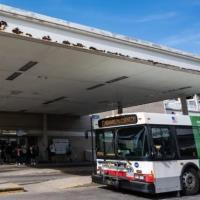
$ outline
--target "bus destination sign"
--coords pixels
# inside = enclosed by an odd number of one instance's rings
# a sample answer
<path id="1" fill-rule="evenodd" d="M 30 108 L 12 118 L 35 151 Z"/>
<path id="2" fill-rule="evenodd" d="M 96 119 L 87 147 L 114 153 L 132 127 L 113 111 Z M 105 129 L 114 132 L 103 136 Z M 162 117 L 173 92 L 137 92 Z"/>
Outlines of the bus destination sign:
<path id="1" fill-rule="evenodd" d="M 99 120 L 98 124 L 99 126 L 100 127 L 104 127 L 117 126 L 121 125 L 136 124 L 138 120 L 137 121 L 137 116 L 135 115 L 122 115 L 124 116 L 109 117 L 109 118 Z"/>

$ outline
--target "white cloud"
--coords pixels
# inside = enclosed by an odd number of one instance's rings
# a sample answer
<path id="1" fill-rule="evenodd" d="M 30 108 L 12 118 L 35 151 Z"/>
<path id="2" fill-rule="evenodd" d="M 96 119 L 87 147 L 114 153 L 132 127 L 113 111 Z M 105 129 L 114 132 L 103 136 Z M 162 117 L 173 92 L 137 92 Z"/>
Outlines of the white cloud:
<path id="1" fill-rule="evenodd" d="M 163 43 L 170 46 L 174 46 L 188 44 L 193 44 L 191 43 L 195 44 L 200 43 L 200 31 L 196 32 L 197 31 L 187 31 L 173 36 L 171 36 L 161 41 L 161 43 Z"/>
<path id="2" fill-rule="evenodd" d="M 173 18 L 177 16 L 177 13 L 175 12 L 167 12 L 169 13 L 157 14 L 153 15 L 145 16 L 142 18 L 134 20 L 135 22 L 142 23 L 148 22 L 157 21 L 165 20 Z"/>
<path id="3" fill-rule="evenodd" d="M 137 17 L 133 15 L 129 16 L 110 16 L 108 20 L 107 18 L 107 21 L 111 21 L 115 22 L 117 21 L 119 23 L 133 24 L 140 23 L 145 23 L 157 21 L 162 21 L 172 19 L 177 17 L 178 15 L 178 13 L 174 12 L 166 12 L 168 13 L 156 14 L 152 15 L 148 15 L 140 17 L 137 16 Z M 103 18 L 104 18 L 104 16 L 100 16 Z"/>
<path id="4" fill-rule="evenodd" d="M 197 24 L 192 26 L 188 29 L 182 30 L 182 31 L 174 35 L 172 35 L 168 37 L 157 42 L 166 46 L 172 47 L 178 49 L 179 49 L 190 52 L 196 54 L 200 54 L 200 31 L 199 24 Z"/>
<path id="5" fill-rule="evenodd" d="M 174 18 L 178 16 L 178 13 L 176 12 L 170 11 L 172 12 L 167 12 L 160 14 L 156 14 L 140 16 L 130 15 L 125 15 L 123 14 L 119 15 L 108 13 L 101 12 L 93 10 L 86 10 L 78 8 L 74 9 L 73 7 L 68 7 L 70 6 L 62 8 L 61 7 L 62 11 L 69 13 L 75 14 L 79 13 L 79 15 L 85 18 L 90 18 L 98 20 L 105 21 L 111 23 L 122 23 L 129 24 L 146 23 L 155 21 L 159 21 L 168 20 Z"/>

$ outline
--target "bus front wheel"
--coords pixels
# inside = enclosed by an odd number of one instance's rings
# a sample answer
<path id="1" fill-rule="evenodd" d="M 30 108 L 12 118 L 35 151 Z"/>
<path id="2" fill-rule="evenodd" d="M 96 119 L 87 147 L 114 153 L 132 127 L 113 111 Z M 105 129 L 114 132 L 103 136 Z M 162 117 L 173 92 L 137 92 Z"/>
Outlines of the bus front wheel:
<path id="1" fill-rule="evenodd" d="M 185 170 L 182 176 L 182 185 L 183 193 L 186 195 L 194 195 L 198 193 L 199 191 L 200 184 L 198 172 L 194 169 L 190 168 L 190 169 Z"/>

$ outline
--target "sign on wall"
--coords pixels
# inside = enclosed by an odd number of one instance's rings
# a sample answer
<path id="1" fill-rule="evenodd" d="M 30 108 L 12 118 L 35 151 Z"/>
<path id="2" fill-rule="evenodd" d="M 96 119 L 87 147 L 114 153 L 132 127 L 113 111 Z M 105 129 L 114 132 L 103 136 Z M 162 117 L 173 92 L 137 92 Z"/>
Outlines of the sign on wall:
<path id="1" fill-rule="evenodd" d="M 58 155 L 62 155 L 67 153 L 70 149 L 69 140 L 65 138 L 56 138 L 52 140 L 55 147 L 55 153 Z"/>
<path id="2" fill-rule="evenodd" d="M 98 123 L 98 122 L 100 118 L 100 116 L 98 115 L 93 115 L 91 116 L 92 122 L 91 121 L 93 129 L 95 129 L 99 128 Z"/>

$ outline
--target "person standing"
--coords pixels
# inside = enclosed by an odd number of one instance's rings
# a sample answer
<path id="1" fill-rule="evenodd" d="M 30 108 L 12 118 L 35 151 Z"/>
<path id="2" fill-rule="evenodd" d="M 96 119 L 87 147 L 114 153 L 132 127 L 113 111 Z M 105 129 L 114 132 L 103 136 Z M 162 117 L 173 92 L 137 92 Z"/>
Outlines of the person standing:
<path id="1" fill-rule="evenodd" d="M 9 165 L 11 163 L 12 149 L 10 142 L 7 146 L 5 152 L 6 150 L 6 161 Z"/>
<path id="2" fill-rule="evenodd" d="M 71 158 L 72 152 L 71 146 L 70 142 L 67 148 L 66 147 L 66 152 L 67 158 L 68 158 L 71 163 L 72 161 L 72 156 Z"/>
<path id="3" fill-rule="evenodd" d="M 38 145 L 34 145 L 34 148 L 35 160 L 36 165 L 38 163 L 39 155 L 39 149 Z"/>
<path id="4" fill-rule="evenodd" d="M 23 165 L 27 164 L 27 149 L 26 145 L 23 145 L 22 148 L 22 161 Z"/>
<path id="5" fill-rule="evenodd" d="M 18 145 L 16 148 L 16 163 L 19 167 L 21 164 L 22 159 L 21 158 L 22 154 L 20 146 Z"/>
<path id="6" fill-rule="evenodd" d="M 0 164 L 3 164 L 2 153 L 2 146 L 0 146 Z"/>
<path id="7" fill-rule="evenodd" d="M 2 149 L 1 155 L 3 162 L 6 163 L 6 145 L 5 144 L 3 145 L 1 151 Z"/>
<path id="8" fill-rule="evenodd" d="M 37 165 L 36 164 L 36 162 L 35 158 L 36 158 L 34 146 L 35 145 L 31 145 L 29 148 L 30 158 L 30 164 L 33 166 Z"/>
<path id="9" fill-rule="evenodd" d="M 49 160 L 51 163 L 52 161 L 53 156 L 56 154 L 56 149 L 54 143 L 51 143 L 48 148 L 48 152 Z"/>

